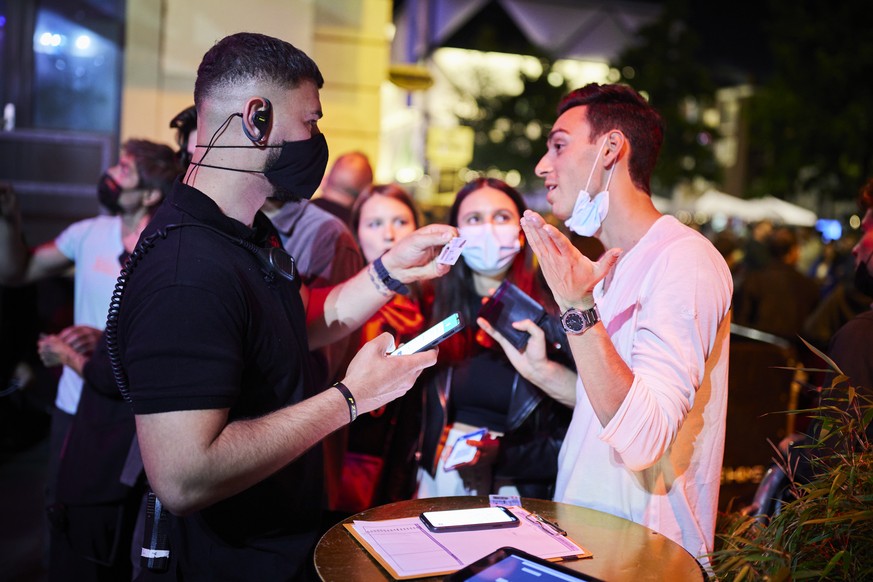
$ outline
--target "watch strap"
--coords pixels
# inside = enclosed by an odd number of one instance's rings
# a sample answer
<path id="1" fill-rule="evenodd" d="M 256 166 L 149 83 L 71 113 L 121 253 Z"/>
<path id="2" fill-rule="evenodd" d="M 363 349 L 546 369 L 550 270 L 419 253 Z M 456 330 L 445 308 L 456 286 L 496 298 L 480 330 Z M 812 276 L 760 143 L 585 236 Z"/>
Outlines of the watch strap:
<path id="1" fill-rule="evenodd" d="M 384 265 L 381 256 L 372 263 L 378 277 L 385 286 L 391 291 L 405 295 L 408 295 L 410 292 L 409 288 L 403 283 L 391 277 Z"/>

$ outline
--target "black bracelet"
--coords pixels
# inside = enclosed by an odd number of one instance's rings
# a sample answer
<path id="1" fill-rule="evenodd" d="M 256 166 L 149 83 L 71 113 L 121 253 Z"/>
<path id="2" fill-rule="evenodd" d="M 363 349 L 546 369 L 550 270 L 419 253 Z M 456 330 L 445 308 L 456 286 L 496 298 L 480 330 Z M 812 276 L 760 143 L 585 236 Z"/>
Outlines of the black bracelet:
<path id="1" fill-rule="evenodd" d="M 349 409 L 350 422 L 353 422 L 357 416 L 357 408 L 355 398 L 347 387 L 341 382 L 336 382 L 332 386 L 339 390 L 345 399 Z"/>
<path id="2" fill-rule="evenodd" d="M 404 295 L 408 295 L 410 291 L 408 287 L 403 283 L 391 277 L 385 268 L 382 262 L 382 258 L 380 257 L 373 262 L 376 273 L 379 278 L 388 289 L 396 293 L 399 293 Z"/>

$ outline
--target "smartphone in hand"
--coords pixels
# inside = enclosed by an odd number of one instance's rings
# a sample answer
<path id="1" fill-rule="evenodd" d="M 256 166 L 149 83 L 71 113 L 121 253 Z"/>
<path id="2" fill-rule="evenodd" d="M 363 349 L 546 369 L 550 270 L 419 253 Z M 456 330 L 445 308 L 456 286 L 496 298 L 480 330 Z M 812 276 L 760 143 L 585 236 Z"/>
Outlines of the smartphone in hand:
<path id="1" fill-rule="evenodd" d="M 388 354 L 391 356 L 398 355 L 406 355 L 426 350 L 435 346 L 452 335 L 463 329 L 464 325 L 459 313 L 454 313 L 416 337 Z"/>
<path id="2" fill-rule="evenodd" d="M 499 506 L 495 507 L 489 507 L 455 510 L 427 511 L 420 514 L 420 519 L 429 530 L 436 532 L 468 531 L 499 528 L 516 527 L 520 525 L 518 517 L 505 507 Z"/>

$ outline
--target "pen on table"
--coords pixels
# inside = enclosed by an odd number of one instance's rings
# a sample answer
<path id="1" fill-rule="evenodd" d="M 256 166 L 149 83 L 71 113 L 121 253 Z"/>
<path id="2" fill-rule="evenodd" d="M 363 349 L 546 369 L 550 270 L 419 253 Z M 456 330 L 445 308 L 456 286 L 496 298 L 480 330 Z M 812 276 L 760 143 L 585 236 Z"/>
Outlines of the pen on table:
<path id="1" fill-rule="evenodd" d="M 527 516 L 528 519 L 536 523 L 546 531 L 555 535 L 567 536 L 567 532 L 559 526 L 557 522 L 553 522 L 534 512 L 530 512 Z"/>

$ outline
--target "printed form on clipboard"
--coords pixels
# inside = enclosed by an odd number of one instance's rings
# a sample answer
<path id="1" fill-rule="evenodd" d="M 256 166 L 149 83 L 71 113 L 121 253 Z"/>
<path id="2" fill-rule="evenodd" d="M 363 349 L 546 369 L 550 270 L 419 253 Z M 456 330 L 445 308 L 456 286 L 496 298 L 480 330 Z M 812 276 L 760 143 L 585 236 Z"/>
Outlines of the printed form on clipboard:
<path id="1" fill-rule="evenodd" d="M 511 507 L 511 511 L 520 519 L 520 526 L 512 528 L 469 531 L 435 533 L 428 530 L 417 516 L 413 517 L 378 521 L 355 521 L 344 526 L 395 579 L 403 579 L 450 574 L 504 546 L 514 547 L 548 560 L 558 561 L 593 557 L 591 553 L 565 535 L 561 535 L 541 526 L 536 520 L 526 517 L 536 515 L 518 507 Z"/>

